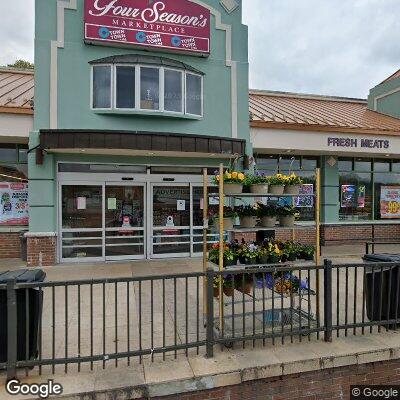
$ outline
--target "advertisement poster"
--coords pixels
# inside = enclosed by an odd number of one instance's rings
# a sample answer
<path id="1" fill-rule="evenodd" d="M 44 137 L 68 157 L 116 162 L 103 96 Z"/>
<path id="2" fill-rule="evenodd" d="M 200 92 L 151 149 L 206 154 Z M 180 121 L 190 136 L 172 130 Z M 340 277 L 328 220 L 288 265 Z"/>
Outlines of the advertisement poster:
<path id="1" fill-rule="evenodd" d="M 341 207 L 344 208 L 352 208 L 357 207 L 357 197 L 356 186 L 354 185 L 342 185 L 341 188 Z"/>
<path id="2" fill-rule="evenodd" d="M 300 197 L 295 198 L 295 203 L 296 207 L 301 208 L 313 208 L 314 204 L 314 185 L 312 184 L 302 184 L 300 188 L 300 194 L 305 195 Z"/>
<path id="3" fill-rule="evenodd" d="M 210 54 L 210 37 L 211 15 L 210 10 L 189 0 L 160 0 L 156 1 L 142 0 L 85 0 L 84 20 L 85 18 L 84 32 L 85 42 L 93 44 L 108 44 L 124 46 L 161 48 L 176 51 L 197 54 Z"/>
<path id="4" fill-rule="evenodd" d="M 28 225 L 29 221 L 28 212 L 28 183 L 16 183 L 0 182 L 0 225 Z"/>
<path id="5" fill-rule="evenodd" d="M 358 196 L 357 200 L 358 208 L 365 208 L 365 207 L 366 187 L 364 185 L 360 185 L 358 188 Z"/>
<path id="6" fill-rule="evenodd" d="M 390 219 L 400 218 L 400 186 L 381 186 L 381 193 L 380 210 L 381 218 Z"/>

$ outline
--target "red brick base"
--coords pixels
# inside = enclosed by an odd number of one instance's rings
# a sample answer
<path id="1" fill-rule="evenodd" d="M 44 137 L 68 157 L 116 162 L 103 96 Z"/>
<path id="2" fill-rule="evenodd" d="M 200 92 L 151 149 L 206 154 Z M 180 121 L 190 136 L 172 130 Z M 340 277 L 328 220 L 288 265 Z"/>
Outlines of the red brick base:
<path id="1" fill-rule="evenodd" d="M 36 237 L 28 237 L 27 244 L 27 262 L 29 267 L 34 267 L 51 266 L 56 264 L 56 248 L 57 238 L 53 236 L 51 237 L 46 236 L 44 237 L 40 236 Z"/>
<path id="2" fill-rule="evenodd" d="M 350 400 L 350 385 L 400 385 L 400 360 L 394 361 L 372 363 L 311 372 L 247 382 L 236 386 L 224 387 L 216 389 L 156 398 L 161 400 L 200 400 L 204 399 L 221 400 L 289 400 L 294 399 L 313 400 L 328 399 L 332 400 L 337 399 Z"/>
<path id="3" fill-rule="evenodd" d="M 19 232 L 13 233 L 15 232 L 11 233 L 0 233 L 0 259 L 11 258 L 21 258 L 21 249 L 19 236 Z"/>

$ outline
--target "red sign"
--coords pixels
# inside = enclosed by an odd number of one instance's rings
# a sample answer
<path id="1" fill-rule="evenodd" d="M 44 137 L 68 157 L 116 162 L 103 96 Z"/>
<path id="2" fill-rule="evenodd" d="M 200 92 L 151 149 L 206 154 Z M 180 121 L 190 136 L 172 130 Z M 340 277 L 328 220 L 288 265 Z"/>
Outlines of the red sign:
<path id="1" fill-rule="evenodd" d="M 204 7 L 187 0 L 85 0 L 85 41 L 91 43 L 117 44 L 141 47 L 151 47 L 200 54 L 210 54 L 210 11 Z"/>

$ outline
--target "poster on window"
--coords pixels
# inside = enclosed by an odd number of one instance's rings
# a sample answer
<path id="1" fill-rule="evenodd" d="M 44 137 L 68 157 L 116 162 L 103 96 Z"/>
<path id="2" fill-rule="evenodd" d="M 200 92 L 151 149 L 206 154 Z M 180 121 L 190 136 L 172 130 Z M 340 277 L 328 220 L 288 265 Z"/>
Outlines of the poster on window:
<path id="1" fill-rule="evenodd" d="M 314 204 L 314 185 L 312 184 L 304 184 L 300 186 L 300 191 L 299 193 L 303 196 L 297 197 L 295 199 L 295 203 L 296 207 L 301 208 L 313 208 Z"/>
<path id="2" fill-rule="evenodd" d="M 355 185 L 342 185 L 341 188 L 341 208 L 350 208 L 357 207 L 357 193 L 356 191 L 357 189 Z"/>
<path id="3" fill-rule="evenodd" d="M 381 193 L 380 210 L 381 218 L 386 219 L 400 219 L 400 186 L 381 186 Z"/>
<path id="4" fill-rule="evenodd" d="M 28 214 L 28 183 L 18 183 L 0 182 L 0 225 L 28 225 L 29 221 Z"/>

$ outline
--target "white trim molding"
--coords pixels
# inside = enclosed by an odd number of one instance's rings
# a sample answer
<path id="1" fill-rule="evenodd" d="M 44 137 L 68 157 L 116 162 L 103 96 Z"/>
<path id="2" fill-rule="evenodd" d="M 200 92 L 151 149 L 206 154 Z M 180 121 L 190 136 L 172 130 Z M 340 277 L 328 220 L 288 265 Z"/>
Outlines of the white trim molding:
<path id="1" fill-rule="evenodd" d="M 55 232 L 26 232 L 24 235 L 25 237 L 30 238 L 35 238 L 52 237 L 56 237 L 59 235 Z"/>
<path id="2" fill-rule="evenodd" d="M 382 99 L 398 92 L 400 92 L 400 87 L 395 89 L 394 89 L 386 93 L 381 95 L 374 98 L 374 111 L 377 111 L 378 109 L 378 101 Z"/>

